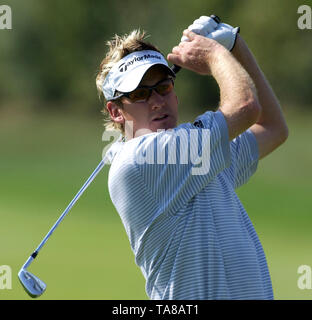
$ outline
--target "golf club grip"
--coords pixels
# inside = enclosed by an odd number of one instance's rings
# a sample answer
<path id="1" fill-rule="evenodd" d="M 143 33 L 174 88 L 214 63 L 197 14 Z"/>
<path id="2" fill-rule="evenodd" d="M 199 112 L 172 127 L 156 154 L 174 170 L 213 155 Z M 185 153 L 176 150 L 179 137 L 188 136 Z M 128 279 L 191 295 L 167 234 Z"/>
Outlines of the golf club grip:
<path id="1" fill-rule="evenodd" d="M 181 69 L 181 67 L 177 65 L 173 65 L 171 69 L 172 69 L 172 70 L 176 75 Z"/>
<path id="2" fill-rule="evenodd" d="M 181 69 L 181 67 L 177 65 L 174 64 L 171 69 L 172 69 L 172 70 L 176 75 Z M 221 24 L 221 20 L 218 16 L 214 15 L 211 15 L 210 18 L 213 18 L 211 19 L 215 20 L 215 22 L 219 24 L 220 22 Z"/>

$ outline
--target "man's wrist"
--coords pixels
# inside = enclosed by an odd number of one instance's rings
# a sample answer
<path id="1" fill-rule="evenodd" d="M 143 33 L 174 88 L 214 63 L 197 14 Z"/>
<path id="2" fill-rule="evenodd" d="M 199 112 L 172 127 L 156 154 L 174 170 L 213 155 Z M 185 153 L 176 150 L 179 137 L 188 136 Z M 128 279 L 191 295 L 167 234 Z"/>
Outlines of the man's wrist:
<path id="1" fill-rule="evenodd" d="M 211 75 L 216 78 L 217 76 L 218 78 L 218 74 L 223 73 L 223 70 L 225 66 L 225 62 L 233 60 L 233 58 L 231 54 L 226 48 L 219 44 L 218 45 L 209 58 L 209 64 L 211 72 Z"/>
<path id="2" fill-rule="evenodd" d="M 243 48 L 242 44 L 243 40 L 239 34 L 238 33 L 236 39 L 233 49 L 231 51 L 235 58 L 238 58 L 240 56 L 243 49 Z"/>

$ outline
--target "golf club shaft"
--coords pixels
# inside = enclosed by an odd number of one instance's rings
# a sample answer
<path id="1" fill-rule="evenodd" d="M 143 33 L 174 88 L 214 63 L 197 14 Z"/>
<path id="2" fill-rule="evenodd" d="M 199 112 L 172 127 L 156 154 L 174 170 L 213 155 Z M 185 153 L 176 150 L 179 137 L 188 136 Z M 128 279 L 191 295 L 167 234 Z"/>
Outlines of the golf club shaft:
<path id="1" fill-rule="evenodd" d="M 104 157 L 104 158 L 99 164 L 91 175 L 81 188 L 62 214 L 44 238 L 37 248 L 28 259 L 25 263 L 22 268 L 26 269 L 36 257 L 38 254 L 40 250 L 44 245 L 57 227 L 60 223 L 65 217 L 83 193 L 94 179 L 104 166 L 106 163 L 106 157 Z"/>

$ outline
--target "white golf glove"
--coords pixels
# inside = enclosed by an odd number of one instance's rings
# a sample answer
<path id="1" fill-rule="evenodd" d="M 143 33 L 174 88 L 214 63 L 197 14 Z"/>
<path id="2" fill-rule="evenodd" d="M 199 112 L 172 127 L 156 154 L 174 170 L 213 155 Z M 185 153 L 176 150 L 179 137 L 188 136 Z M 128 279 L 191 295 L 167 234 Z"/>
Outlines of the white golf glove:
<path id="1" fill-rule="evenodd" d="M 187 29 L 195 33 L 214 40 L 221 44 L 230 51 L 232 50 L 235 44 L 237 33 L 239 33 L 240 28 L 238 27 L 234 28 L 228 24 L 222 23 L 217 23 L 213 18 L 205 16 L 201 16 L 200 18 L 195 20 L 192 25 L 190 25 Z M 186 36 L 181 37 L 181 42 L 190 40 Z"/>

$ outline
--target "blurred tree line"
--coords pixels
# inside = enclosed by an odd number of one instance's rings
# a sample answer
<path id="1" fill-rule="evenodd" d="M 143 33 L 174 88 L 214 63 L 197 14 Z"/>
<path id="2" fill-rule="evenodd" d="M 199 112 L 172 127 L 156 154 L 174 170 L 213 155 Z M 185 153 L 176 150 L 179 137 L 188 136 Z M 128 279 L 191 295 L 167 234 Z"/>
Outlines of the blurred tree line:
<path id="1" fill-rule="evenodd" d="M 99 65 L 106 52 L 106 42 L 115 34 L 125 34 L 136 28 L 147 31 L 150 36 L 148 40 L 156 45 L 166 55 L 180 40 L 182 31 L 195 19 L 202 15 L 218 14 L 224 22 L 241 27 L 241 35 L 249 45 L 283 105 L 308 107 L 312 100 L 312 94 L 310 87 L 312 80 L 312 30 L 301 30 L 296 26 L 299 16 L 297 12 L 299 5 L 306 4 L 312 5 L 312 1 L 288 0 L 193 0 L 166 1 L 162 0 L 129 1 L 99 0 L 43 0 L 8 0 L 5 4 L 10 5 L 13 13 L 12 30 L 0 30 L 0 109 L 6 106 L 17 105 L 34 110 L 44 109 L 67 110 L 86 113 L 99 112 L 102 107 L 97 95 L 95 80 Z M 184 70 L 179 74 L 176 84 L 176 88 L 182 108 L 203 111 L 205 107 L 212 107 L 217 104 L 219 95 L 217 86 L 213 79 L 200 76 Z"/>

